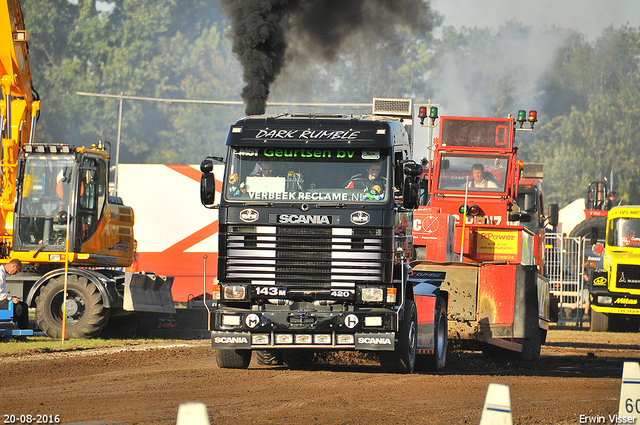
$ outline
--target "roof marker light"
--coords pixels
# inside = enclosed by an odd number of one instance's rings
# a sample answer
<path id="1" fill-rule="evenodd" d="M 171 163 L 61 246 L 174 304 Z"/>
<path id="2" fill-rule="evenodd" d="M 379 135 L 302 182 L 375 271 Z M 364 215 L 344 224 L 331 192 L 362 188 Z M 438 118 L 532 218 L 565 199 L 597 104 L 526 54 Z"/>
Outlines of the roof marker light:
<path id="1" fill-rule="evenodd" d="M 431 121 L 431 126 L 435 126 L 435 122 L 438 117 L 438 108 L 434 106 L 433 106 L 429 108 L 429 117 Z"/>
<path id="2" fill-rule="evenodd" d="M 427 110 L 426 106 L 420 106 L 419 108 L 418 117 L 420 118 L 420 122 L 422 126 L 424 124 L 424 120 L 427 116 Z"/>
<path id="3" fill-rule="evenodd" d="M 528 121 L 530 122 L 531 126 L 532 130 L 533 129 L 534 123 L 537 122 L 537 112 L 536 110 L 532 110 L 530 111 L 529 112 Z"/>

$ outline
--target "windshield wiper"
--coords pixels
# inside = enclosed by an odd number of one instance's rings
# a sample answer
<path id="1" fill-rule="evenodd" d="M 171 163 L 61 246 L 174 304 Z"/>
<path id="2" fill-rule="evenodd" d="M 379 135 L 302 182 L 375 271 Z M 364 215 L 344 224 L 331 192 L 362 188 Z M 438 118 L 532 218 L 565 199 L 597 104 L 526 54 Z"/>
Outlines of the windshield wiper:
<path id="1" fill-rule="evenodd" d="M 35 259 L 39 253 L 43 251 L 46 246 L 48 246 L 48 243 L 43 243 L 41 247 L 35 252 L 32 258 L 34 258 Z"/>

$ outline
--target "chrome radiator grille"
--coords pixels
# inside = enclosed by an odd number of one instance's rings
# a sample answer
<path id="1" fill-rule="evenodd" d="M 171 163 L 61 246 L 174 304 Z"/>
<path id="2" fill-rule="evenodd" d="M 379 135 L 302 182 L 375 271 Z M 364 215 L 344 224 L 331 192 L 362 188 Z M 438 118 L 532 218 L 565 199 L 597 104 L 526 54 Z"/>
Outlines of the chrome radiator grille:
<path id="1" fill-rule="evenodd" d="M 382 264 L 384 259 L 391 258 L 391 252 L 385 248 L 385 240 L 380 229 L 282 226 L 230 226 L 227 233 L 225 271 L 227 281 L 238 281 L 294 287 L 353 288 L 357 282 L 381 283 L 382 279 Z"/>

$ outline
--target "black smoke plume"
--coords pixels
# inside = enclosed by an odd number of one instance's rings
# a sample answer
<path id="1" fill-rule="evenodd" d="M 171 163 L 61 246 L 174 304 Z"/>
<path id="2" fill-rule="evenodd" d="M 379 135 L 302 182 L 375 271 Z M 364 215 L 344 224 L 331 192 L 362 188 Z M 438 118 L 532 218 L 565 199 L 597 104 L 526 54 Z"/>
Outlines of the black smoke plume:
<path id="1" fill-rule="evenodd" d="M 295 35 L 297 43 L 306 43 L 308 48 L 327 60 L 334 60 L 339 53 L 340 46 L 346 38 L 357 33 L 366 32 L 378 37 L 393 37 L 393 30 L 396 24 L 408 25 L 417 33 L 428 34 L 432 29 L 435 21 L 426 0 L 221 0 L 222 5 L 231 22 L 231 36 L 234 52 L 243 66 L 243 80 L 245 84 L 241 94 L 245 104 L 245 113 L 250 116 L 265 113 L 271 85 L 284 67 L 288 40 Z"/>

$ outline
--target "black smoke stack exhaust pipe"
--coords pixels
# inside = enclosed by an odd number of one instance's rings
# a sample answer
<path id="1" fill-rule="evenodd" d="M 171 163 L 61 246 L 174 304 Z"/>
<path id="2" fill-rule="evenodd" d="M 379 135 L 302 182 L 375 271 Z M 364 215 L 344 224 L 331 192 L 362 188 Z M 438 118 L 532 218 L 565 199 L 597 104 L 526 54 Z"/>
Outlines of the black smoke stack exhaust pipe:
<path id="1" fill-rule="evenodd" d="M 428 39 L 437 17 L 430 10 L 428 1 L 423 0 L 220 0 L 231 23 L 232 50 L 242 64 L 244 85 L 241 95 L 245 103 L 245 115 L 260 115 L 265 113 L 271 86 L 285 65 L 285 55 L 287 48 L 287 39 L 295 39 L 301 51 L 310 52 L 328 61 L 335 60 L 345 39 L 360 32 L 364 34 L 363 40 L 369 41 L 372 47 L 379 40 L 386 42 L 398 37 L 395 31 L 398 24 L 409 26 L 418 39 Z"/>

